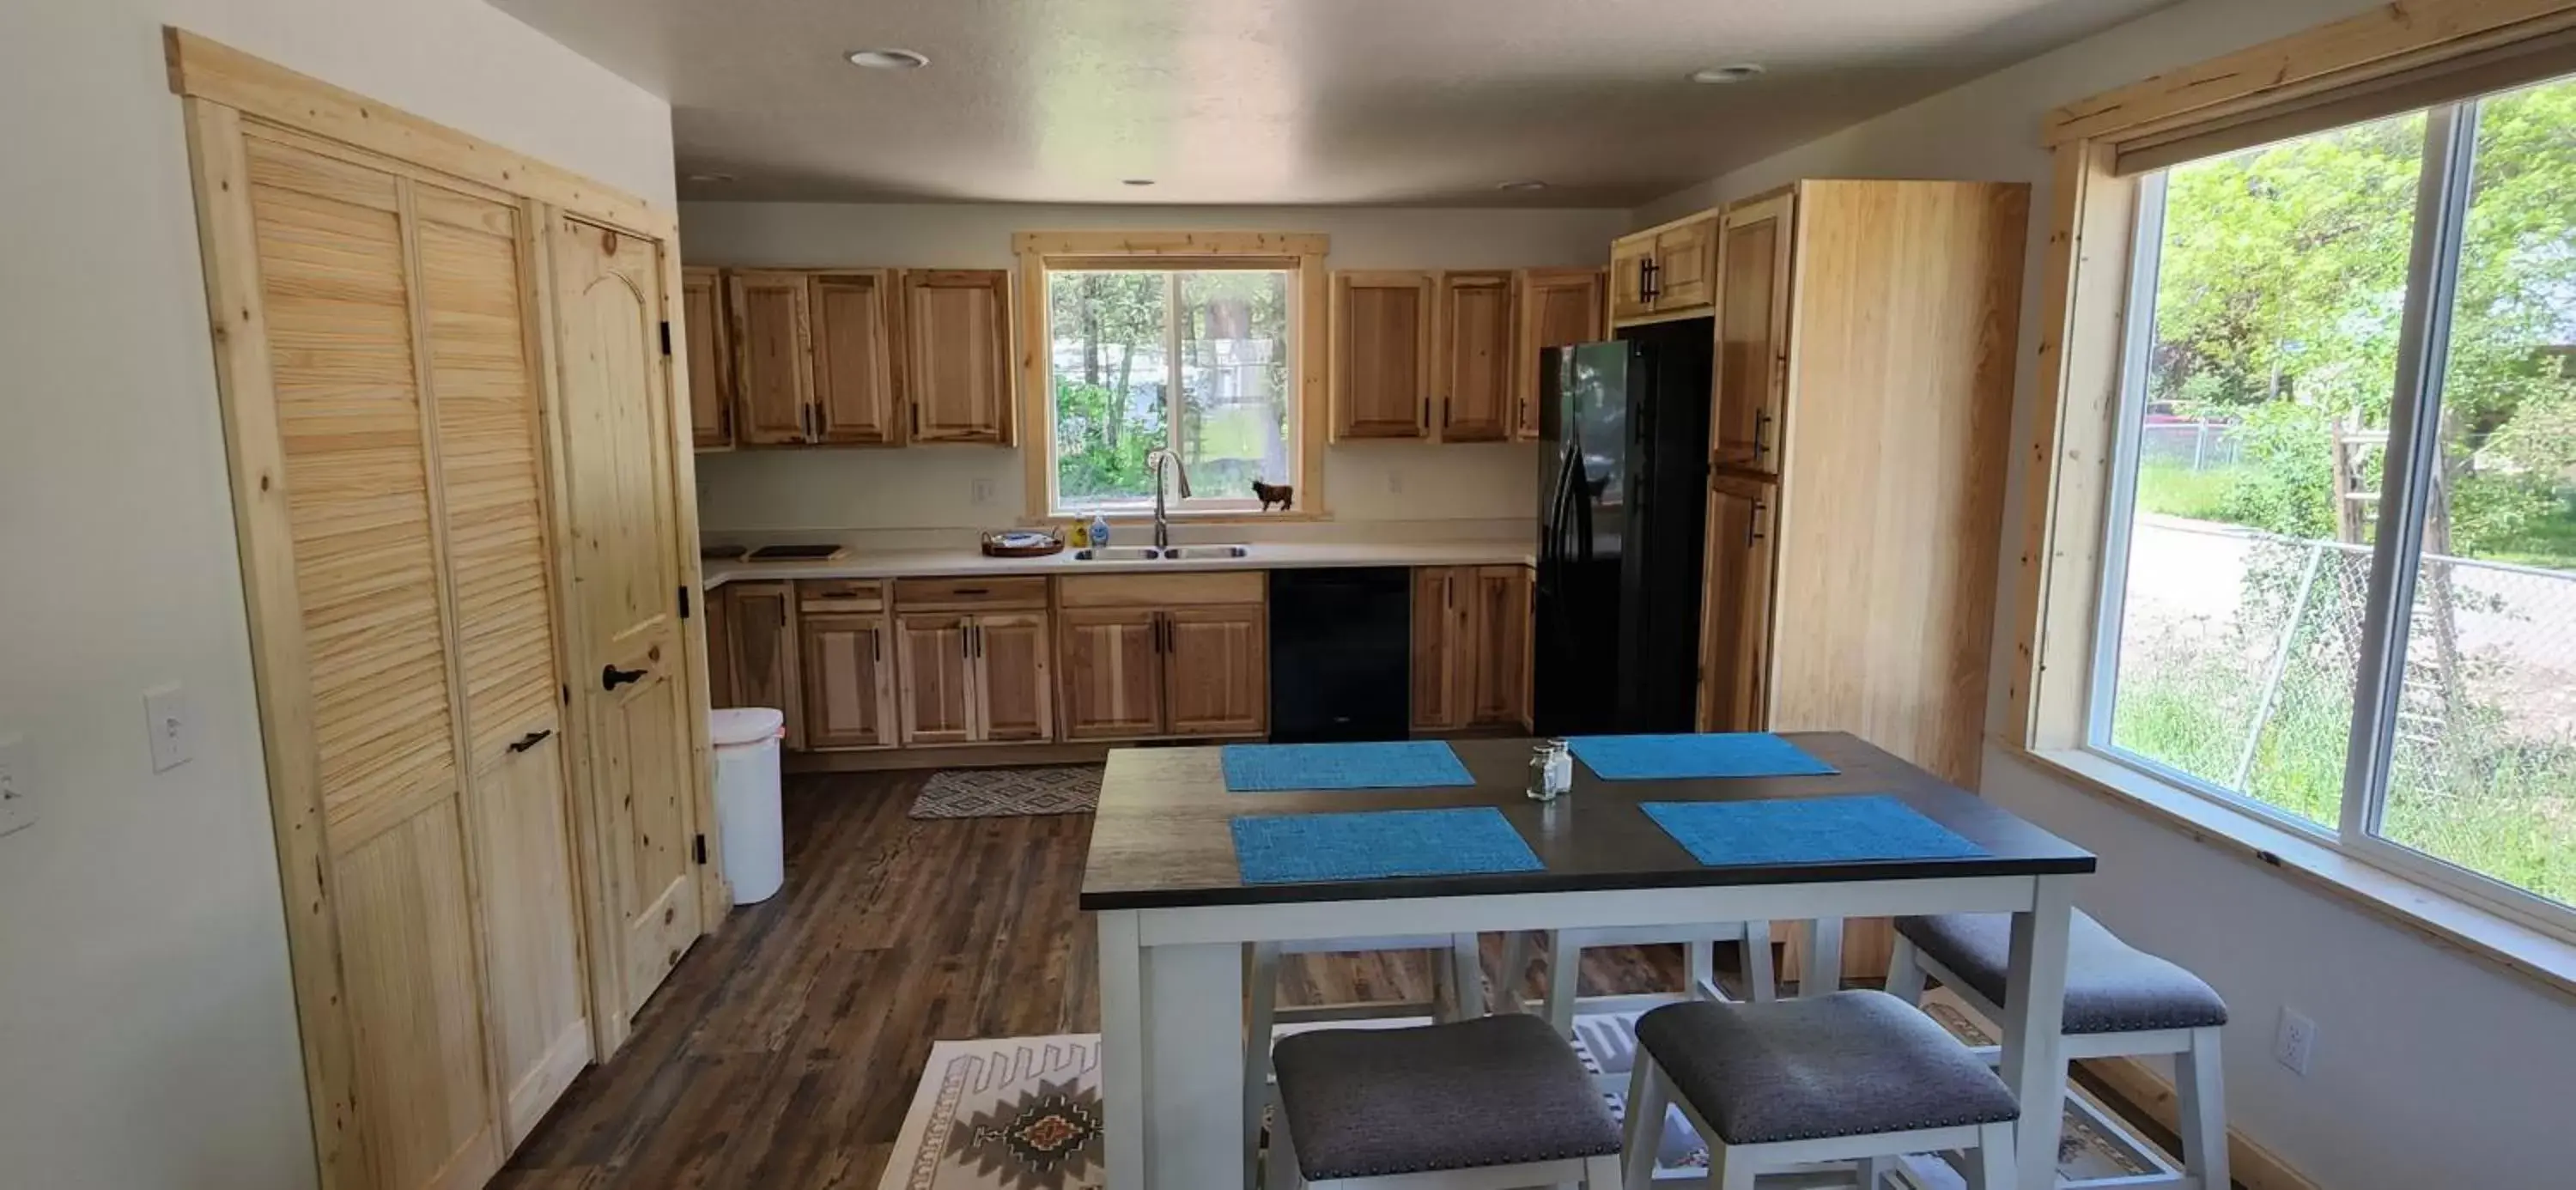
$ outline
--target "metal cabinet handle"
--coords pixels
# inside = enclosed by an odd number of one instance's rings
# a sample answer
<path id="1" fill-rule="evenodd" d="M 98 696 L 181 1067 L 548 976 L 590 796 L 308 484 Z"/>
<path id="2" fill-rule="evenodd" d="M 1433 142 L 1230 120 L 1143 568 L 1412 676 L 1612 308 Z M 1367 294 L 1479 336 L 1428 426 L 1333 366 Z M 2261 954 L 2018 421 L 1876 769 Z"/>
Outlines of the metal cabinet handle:
<path id="1" fill-rule="evenodd" d="M 622 686 L 640 681 L 650 673 L 648 669 L 622 670 L 612 664 L 603 666 L 602 677 L 602 689 L 608 691 L 613 691 Z"/>
<path id="2" fill-rule="evenodd" d="M 1760 519 L 1767 507 L 1764 502 L 1757 500 L 1752 503 L 1747 523 L 1746 544 L 1748 549 L 1765 536 L 1760 529 Z"/>
<path id="3" fill-rule="evenodd" d="M 964 596 L 980 596 L 989 594 L 989 589 L 984 587 L 960 587 L 953 590 L 953 594 Z"/>
<path id="4" fill-rule="evenodd" d="M 553 729 L 541 729 L 529 733 L 507 746 L 507 751 L 514 754 L 528 751 L 552 735 Z"/>
<path id="5" fill-rule="evenodd" d="M 1768 453 L 1769 449 L 1766 432 L 1772 416 L 1767 410 L 1757 411 L 1753 435 L 1754 457 L 1758 460 Z"/>

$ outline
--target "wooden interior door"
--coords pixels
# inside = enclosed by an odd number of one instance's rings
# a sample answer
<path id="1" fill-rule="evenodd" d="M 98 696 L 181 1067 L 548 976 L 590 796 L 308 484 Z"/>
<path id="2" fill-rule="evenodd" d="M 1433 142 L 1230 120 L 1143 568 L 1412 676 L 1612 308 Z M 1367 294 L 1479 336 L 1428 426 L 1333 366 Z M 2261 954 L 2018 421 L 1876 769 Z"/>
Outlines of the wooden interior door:
<path id="1" fill-rule="evenodd" d="M 893 667 L 887 646 L 888 624 L 883 615 L 804 614 L 800 621 L 804 732 L 801 747 L 812 750 L 841 750 L 892 747 L 897 738 Z"/>
<path id="2" fill-rule="evenodd" d="M 733 444 L 730 341 L 730 329 L 725 313 L 725 286 L 720 269 L 692 266 L 683 270 L 682 330 L 686 349 L 693 444 L 701 450 L 730 448 Z"/>
<path id="3" fill-rule="evenodd" d="M 1660 312 L 1707 306 L 1715 300 L 1714 273 L 1716 218 L 1700 219 L 1659 233 L 1655 240 L 1654 306 Z"/>
<path id="4" fill-rule="evenodd" d="M 1267 730 L 1268 681 L 1266 608 L 1254 605 L 1179 607 L 1163 613 L 1166 644 L 1165 675 L 1170 734 L 1178 736 L 1259 736 Z"/>
<path id="5" fill-rule="evenodd" d="M 974 442 L 1009 444 L 1013 437 L 1013 386 L 1010 356 L 1010 274 L 1008 270 L 919 270 L 903 273 L 906 354 L 903 375 L 913 413 L 911 438 L 920 442 Z"/>
<path id="6" fill-rule="evenodd" d="M 786 748 L 796 751 L 808 746 L 802 704 L 797 599 L 794 583 L 787 581 L 731 583 L 719 590 L 728 605 L 728 625 L 731 635 L 727 650 L 733 665 L 729 683 L 735 706 L 775 708 L 785 714 Z"/>
<path id="7" fill-rule="evenodd" d="M 1655 238 L 1651 235 L 1641 235 L 1613 242 L 1609 277 L 1612 288 L 1609 315 L 1614 321 L 1650 316 L 1655 308 L 1648 282 L 1655 257 Z"/>
<path id="8" fill-rule="evenodd" d="M 1441 405 L 1438 434 L 1443 441 L 1501 441 L 1510 436 L 1514 414 L 1516 291 L 1513 274 L 1505 272 L 1454 272 L 1441 275 L 1436 340 Z"/>
<path id="9" fill-rule="evenodd" d="M 983 742 L 1040 741 L 1054 739 L 1052 643 L 1049 614 L 1042 612 L 981 613 L 974 617 L 972 648 L 974 666 L 976 741 Z"/>
<path id="10" fill-rule="evenodd" d="M 904 747 L 972 743 L 975 729 L 969 639 L 970 616 L 945 612 L 898 615 L 896 628 L 901 738 Z"/>
<path id="11" fill-rule="evenodd" d="M 347 1041 L 349 1065 L 324 1080 L 346 1079 L 352 1156 L 378 1186 L 404 1188 L 482 1183 L 502 1161 L 486 1040 L 471 843 L 477 828 L 464 797 L 462 705 L 449 651 L 451 617 L 429 440 L 433 431 L 413 287 L 424 280 L 402 211 L 408 183 L 392 175 L 247 135 L 198 149 L 215 156 L 208 190 L 241 184 L 248 198 L 210 197 L 211 223 L 256 272 L 271 408 L 234 428 L 264 427 L 286 497 L 282 521 L 260 526 L 293 591 L 283 603 L 301 634 L 302 666 L 261 676 L 286 685 L 270 702 L 305 722 L 263 724 L 273 740 L 296 743 L 270 760 L 275 781 L 306 782 L 318 797 L 323 872 L 311 888 L 326 887 L 337 951 L 338 1001 L 299 1007 L 332 1018 L 309 1023 Z M 341 1138 L 327 1137 L 325 1163 L 338 1169 Z"/>
<path id="12" fill-rule="evenodd" d="M 1787 375 L 1786 359 L 1792 260 L 1790 226 L 1793 196 L 1785 194 L 1727 212 L 1720 237 L 1718 342 L 1712 434 L 1712 463 L 1768 473 L 1778 473 Z"/>
<path id="13" fill-rule="evenodd" d="M 894 420 L 893 339 L 889 332 L 892 274 L 884 269 L 818 273 L 811 280 L 813 417 L 816 441 L 838 444 L 882 444 L 898 441 Z"/>
<path id="14" fill-rule="evenodd" d="M 1529 721 L 1532 595 L 1529 569 L 1517 565 L 1477 567 L 1473 570 L 1470 621 L 1471 700 L 1467 711 L 1474 725 L 1524 725 Z"/>
<path id="15" fill-rule="evenodd" d="M 1163 671 L 1164 667 L 1161 614 L 1155 610 L 1132 608 L 1067 608 L 1058 614 L 1064 733 L 1067 740 L 1141 738 L 1159 735 L 1164 729 Z"/>
<path id="16" fill-rule="evenodd" d="M 1759 731 L 1769 729 L 1768 700 L 1776 495 L 1771 484 L 1721 473 L 1712 478 L 1705 557 L 1706 577 L 1702 631 L 1703 663 L 1699 713 L 1703 731 Z"/>
<path id="17" fill-rule="evenodd" d="M 1333 275 L 1331 395 L 1337 438 L 1426 438 L 1430 434 L 1432 396 L 1434 289 L 1431 274 L 1420 272 L 1337 272 Z"/>
<path id="18" fill-rule="evenodd" d="M 658 245 L 575 218 L 561 217 L 553 244 L 563 432 L 557 439 L 568 486 L 563 498 L 580 635 L 568 683 L 584 688 L 593 794 L 622 934 L 616 944 L 624 991 L 620 1003 L 598 1009 L 632 1016 L 701 933 L 698 869 L 693 856 L 705 770 L 692 742 L 690 718 L 699 714 L 687 679 L 684 625 L 678 614 L 683 569 L 676 539 L 675 440 L 655 332 L 663 297 Z"/>
<path id="19" fill-rule="evenodd" d="M 800 444 L 812 440 L 811 294 L 805 273 L 733 269 L 727 274 L 738 413 L 735 423 L 739 442 L 750 445 Z"/>
<path id="20" fill-rule="evenodd" d="M 1515 407 L 1511 430 L 1514 438 L 1536 439 L 1540 431 L 1539 402 L 1543 386 L 1540 371 L 1542 349 L 1603 340 L 1604 336 L 1604 272 L 1598 269 L 1533 269 L 1519 272 L 1519 317 L 1514 349 L 1513 384 Z"/>
<path id="21" fill-rule="evenodd" d="M 1427 567 L 1414 570 L 1411 652 L 1411 692 L 1412 726 L 1418 730 L 1453 730 L 1467 723 L 1461 653 L 1467 646 L 1467 604 L 1461 576 L 1472 573 L 1472 568 Z"/>

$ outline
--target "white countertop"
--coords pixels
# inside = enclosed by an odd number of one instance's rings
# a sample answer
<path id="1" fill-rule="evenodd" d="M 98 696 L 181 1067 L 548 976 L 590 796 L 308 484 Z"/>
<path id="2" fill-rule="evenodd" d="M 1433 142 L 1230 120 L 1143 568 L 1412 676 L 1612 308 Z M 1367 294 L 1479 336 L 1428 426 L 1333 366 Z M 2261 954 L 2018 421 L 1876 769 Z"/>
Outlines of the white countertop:
<path id="1" fill-rule="evenodd" d="M 703 587 L 710 590 L 736 580 L 922 577 L 964 575 L 1059 575 L 1228 571 L 1360 566 L 1404 567 L 1532 564 L 1534 553 L 1530 545 L 1514 540 L 1453 542 L 1253 542 L 1247 557 L 1141 561 L 1077 561 L 1071 548 L 1039 558 L 992 558 L 971 549 L 937 550 L 858 551 L 835 561 L 703 562 Z"/>

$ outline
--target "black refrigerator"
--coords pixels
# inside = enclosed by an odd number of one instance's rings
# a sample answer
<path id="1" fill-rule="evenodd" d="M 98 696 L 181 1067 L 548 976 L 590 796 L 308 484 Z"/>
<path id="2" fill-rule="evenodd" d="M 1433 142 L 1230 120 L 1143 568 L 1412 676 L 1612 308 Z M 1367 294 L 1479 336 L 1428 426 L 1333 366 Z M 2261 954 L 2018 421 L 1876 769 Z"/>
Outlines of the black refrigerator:
<path id="1" fill-rule="evenodd" d="M 1695 720 L 1714 327 L 1703 317 L 1628 329 L 1615 341 L 1547 349 L 1542 356 L 1539 540 L 1535 590 L 1533 720 L 1539 735 L 1691 731 Z"/>

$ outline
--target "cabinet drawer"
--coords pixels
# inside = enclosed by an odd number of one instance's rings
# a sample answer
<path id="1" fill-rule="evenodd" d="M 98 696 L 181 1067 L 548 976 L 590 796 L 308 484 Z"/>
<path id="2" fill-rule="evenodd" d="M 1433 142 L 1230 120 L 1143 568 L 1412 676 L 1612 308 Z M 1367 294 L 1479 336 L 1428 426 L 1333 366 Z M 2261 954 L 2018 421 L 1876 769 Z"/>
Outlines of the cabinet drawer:
<path id="1" fill-rule="evenodd" d="M 1263 571 L 1231 571 L 1156 575 L 1106 575 L 1070 577 L 1060 580 L 1059 596 L 1064 607 L 1165 607 L 1222 604 L 1262 603 L 1266 585 Z"/>
<path id="2" fill-rule="evenodd" d="M 908 578 L 895 580 L 894 595 L 900 610 L 907 612 L 948 608 L 1046 608 L 1048 580 L 1042 577 L 946 578 Z"/>
<path id="3" fill-rule="evenodd" d="M 800 609 L 809 612 L 875 612 L 884 610 L 884 581 L 873 579 L 800 580 L 797 585 Z"/>

